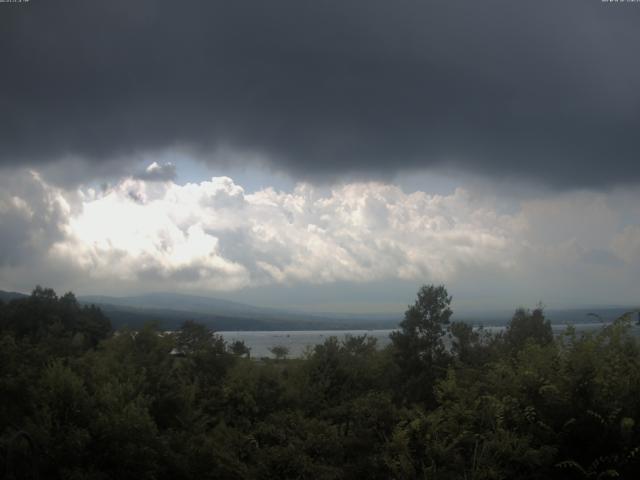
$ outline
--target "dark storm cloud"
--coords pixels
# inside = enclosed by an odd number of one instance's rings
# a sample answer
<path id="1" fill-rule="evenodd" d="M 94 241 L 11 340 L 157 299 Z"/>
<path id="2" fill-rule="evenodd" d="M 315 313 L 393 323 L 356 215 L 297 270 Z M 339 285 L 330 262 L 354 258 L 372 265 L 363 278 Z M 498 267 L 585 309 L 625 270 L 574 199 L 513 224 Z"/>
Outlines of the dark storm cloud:
<path id="1" fill-rule="evenodd" d="M 275 167 L 303 177 L 343 174 L 382 175 L 413 167 L 448 164 L 488 175 L 514 175 L 566 186 L 594 186 L 639 180 L 640 70 L 637 54 L 640 43 L 640 4 L 606 4 L 598 0 L 477 1 L 347 0 L 122 1 L 33 1 L 23 4 L 0 4 L 0 46 L 3 64 L 0 79 L 0 162 L 34 164 L 69 157 L 95 163 L 126 159 L 139 153 L 180 146 L 205 154 L 219 148 L 252 152 L 267 158 Z"/>

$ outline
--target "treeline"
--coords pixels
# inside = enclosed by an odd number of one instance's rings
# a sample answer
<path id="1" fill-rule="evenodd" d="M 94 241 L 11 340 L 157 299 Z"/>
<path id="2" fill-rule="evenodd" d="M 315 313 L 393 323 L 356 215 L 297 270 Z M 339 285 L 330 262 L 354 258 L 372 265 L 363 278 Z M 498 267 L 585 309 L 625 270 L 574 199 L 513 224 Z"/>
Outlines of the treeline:
<path id="1" fill-rule="evenodd" d="M 81 307 L 71 293 L 58 297 L 52 290 L 37 288 L 29 298 L 0 303 L 0 475 L 7 479 L 45 478 L 50 479 L 455 479 L 640 478 L 640 347 L 630 330 L 630 320 L 622 318 L 598 332 L 582 335 L 570 329 L 555 339 L 542 310 L 518 310 L 504 333 L 492 336 L 462 323 L 451 323 L 450 298 L 443 286 L 422 287 L 387 349 L 378 349 L 374 339 L 366 337 L 330 338 L 302 359 L 253 361 L 242 343 L 231 345 L 202 325 L 187 321 L 175 335 L 163 335 L 152 323 L 137 331 L 112 331 L 109 321 L 96 307 Z"/>

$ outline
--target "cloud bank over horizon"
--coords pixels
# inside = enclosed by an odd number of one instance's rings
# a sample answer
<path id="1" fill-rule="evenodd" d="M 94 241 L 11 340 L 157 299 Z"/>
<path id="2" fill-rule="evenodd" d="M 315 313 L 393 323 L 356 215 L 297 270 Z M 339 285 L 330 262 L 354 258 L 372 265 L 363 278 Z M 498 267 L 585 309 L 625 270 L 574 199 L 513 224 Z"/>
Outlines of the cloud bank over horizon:
<path id="1" fill-rule="evenodd" d="M 114 294 L 167 290 L 279 303 L 308 299 L 320 307 L 339 301 L 406 303 L 420 283 L 445 283 L 455 295 L 490 305 L 536 304 L 637 303 L 640 257 L 640 62 L 636 61 L 640 37 L 638 4 L 592 0 L 483 1 L 345 0 L 236 0 L 232 2 L 151 0 L 67 1 L 1 3 L 0 45 L 3 61 L 0 94 L 0 288 L 29 290 L 37 283 L 83 292 Z"/>
<path id="2" fill-rule="evenodd" d="M 82 292 L 124 293 L 168 290 L 214 294 L 264 286 L 306 286 L 339 283 L 403 282 L 442 283 L 464 290 L 480 282 L 488 282 L 495 297 L 519 284 L 522 297 L 533 303 L 537 299 L 579 304 L 599 298 L 622 302 L 635 302 L 632 280 L 640 273 L 640 194 L 626 189 L 606 193 L 574 192 L 520 202 L 515 210 L 503 211 L 504 199 L 491 198 L 461 187 L 446 196 L 419 191 L 408 194 L 398 186 L 380 182 L 358 182 L 334 186 L 331 190 L 321 190 L 308 183 L 300 183 L 290 192 L 268 188 L 249 193 L 227 176 L 181 186 L 170 179 L 126 177 L 105 190 L 88 188 L 66 191 L 49 184 L 33 171 L 24 171 L 19 182 L 3 182 L 0 198 L 0 235 L 6 247 L 0 259 L 1 288 L 25 290 L 46 280 Z M 149 171 L 162 171 L 163 166 L 153 163 Z M 604 284 L 613 291 L 601 291 Z"/>

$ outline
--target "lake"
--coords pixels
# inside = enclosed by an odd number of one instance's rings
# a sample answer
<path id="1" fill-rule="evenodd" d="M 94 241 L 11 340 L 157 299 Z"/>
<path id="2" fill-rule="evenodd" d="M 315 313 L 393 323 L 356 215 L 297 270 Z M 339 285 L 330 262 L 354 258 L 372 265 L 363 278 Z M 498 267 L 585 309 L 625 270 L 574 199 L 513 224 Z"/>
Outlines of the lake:
<path id="1" fill-rule="evenodd" d="M 251 350 L 251 356 L 255 358 L 268 357 L 272 356 L 268 349 L 274 346 L 284 346 L 288 348 L 290 357 L 301 357 L 306 349 L 322 343 L 328 338 L 334 336 L 340 339 L 344 339 L 346 335 L 359 336 L 366 335 L 377 339 L 378 347 L 383 347 L 390 343 L 389 335 L 393 330 L 347 330 L 295 331 L 226 331 L 217 332 L 228 342 L 239 340 L 243 341 Z"/>
<path id="2" fill-rule="evenodd" d="M 252 358 L 272 357 L 269 348 L 276 346 L 283 346 L 289 348 L 289 357 L 301 357 L 305 350 L 323 342 L 329 337 L 334 336 L 341 340 L 347 335 L 358 336 L 366 335 L 377 339 L 379 349 L 390 343 L 389 335 L 393 330 L 388 328 L 381 330 L 332 330 L 310 331 L 225 331 L 217 332 L 228 342 L 239 340 L 243 341 L 251 350 Z M 606 324 L 600 323 L 577 323 L 573 325 L 578 332 L 589 332 L 601 328 Z M 553 324 L 552 328 L 555 334 L 560 334 L 567 328 L 568 324 Z M 494 334 L 504 330 L 505 326 L 486 326 L 484 330 Z M 640 332 L 640 327 L 634 324 L 632 328 L 636 334 Z"/>

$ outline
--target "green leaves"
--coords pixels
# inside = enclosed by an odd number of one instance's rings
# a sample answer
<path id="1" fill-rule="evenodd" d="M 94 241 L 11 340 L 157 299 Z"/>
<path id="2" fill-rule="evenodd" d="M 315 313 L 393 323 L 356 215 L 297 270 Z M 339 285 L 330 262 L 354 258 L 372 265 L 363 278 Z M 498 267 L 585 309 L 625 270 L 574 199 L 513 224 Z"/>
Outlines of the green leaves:
<path id="1" fill-rule="evenodd" d="M 227 346 L 221 336 L 201 325 L 188 321 L 179 332 L 168 334 L 150 324 L 137 331 L 122 330 L 103 339 L 97 314 L 79 307 L 71 294 L 58 298 L 53 291 L 39 288 L 29 300 L 0 306 L 0 469 L 9 478 L 40 478 L 245 479 L 457 479 L 638 478 L 640 470 L 640 347 L 627 319 L 620 319 L 601 331 L 584 335 L 571 331 L 559 338 L 548 337 L 548 323 L 541 311 L 517 311 L 505 336 L 492 337 L 463 323 L 450 323 L 449 297 L 443 287 L 422 287 L 389 348 L 380 350 L 370 337 L 331 338 L 310 350 L 304 359 L 250 360 L 243 344 Z M 451 344 L 445 348 L 443 333 L 449 331 Z"/>
<path id="2" fill-rule="evenodd" d="M 392 332 L 390 336 L 394 350 L 394 358 L 400 369 L 402 382 L 400 388 L 404 399 L 407 403 L 418 402 L 425 402 L 432 405 L 434 400 L 433 389 L 434 383 L 445 372 L 448 361 L 448 357 L 443 340 L 445 328 L 449 323 L 452 312 L 450 308 L 451 299 L 444 286 L 425 285 L 418 291 L 416 303 L 406 311 L 404 320 L 400 324 L 401 330 Z"/>

